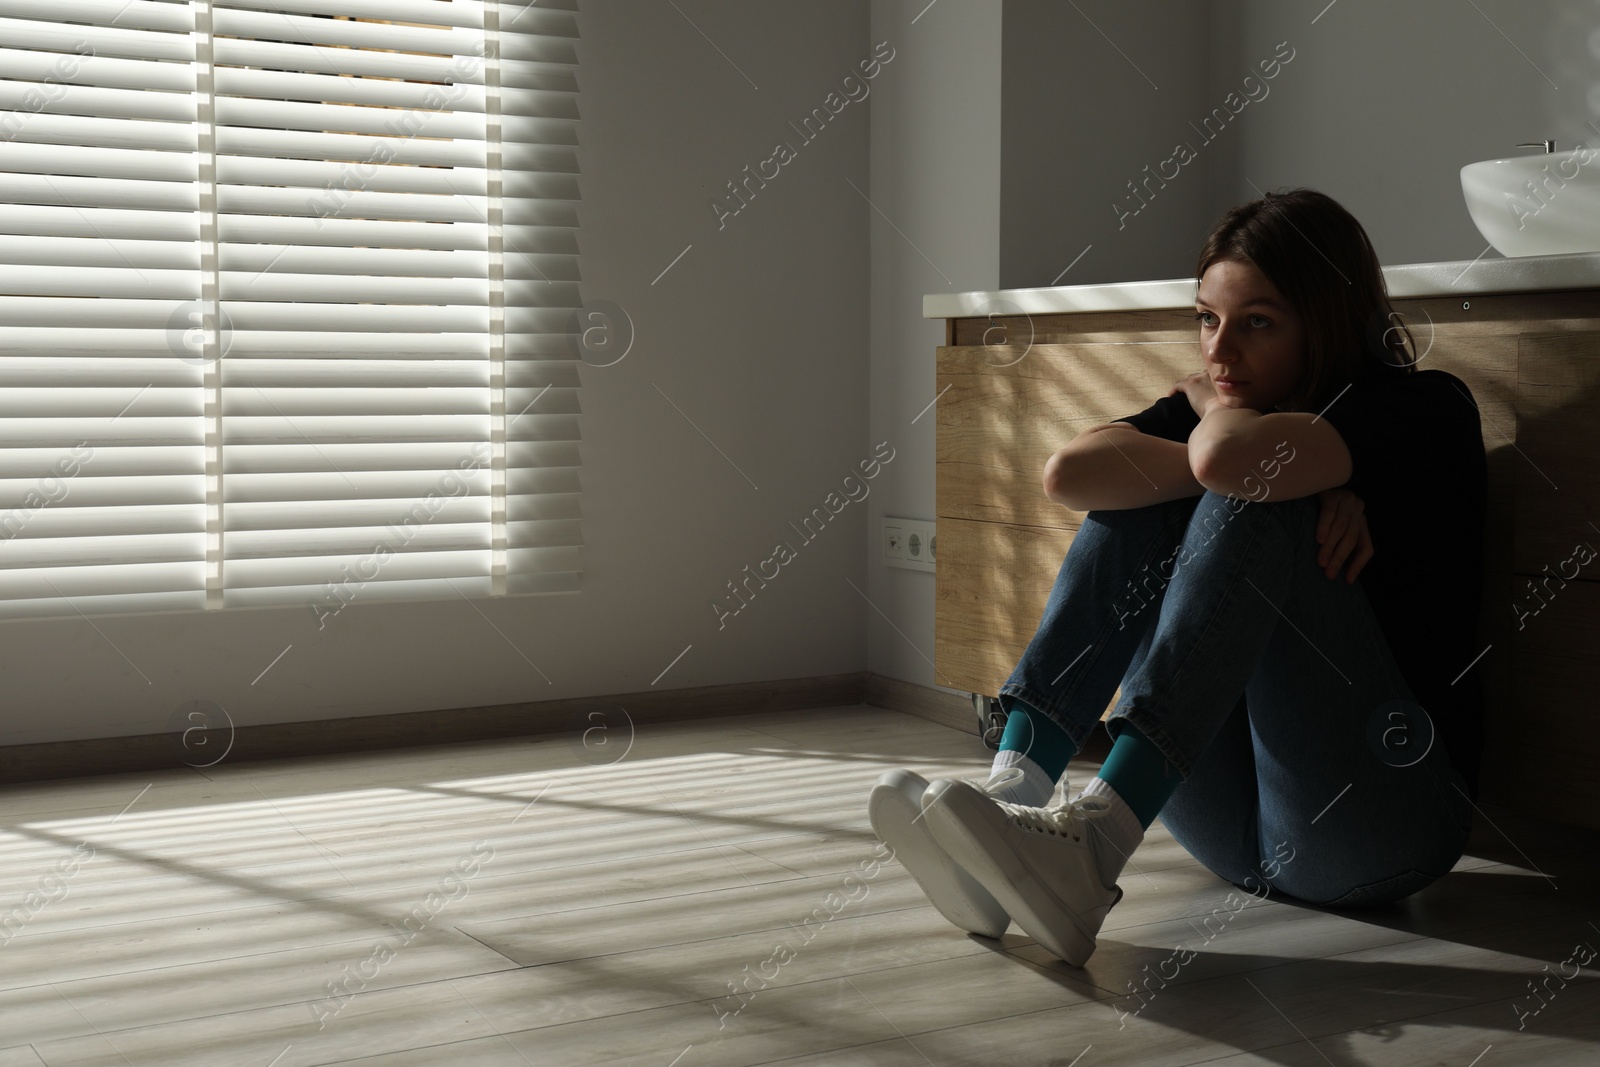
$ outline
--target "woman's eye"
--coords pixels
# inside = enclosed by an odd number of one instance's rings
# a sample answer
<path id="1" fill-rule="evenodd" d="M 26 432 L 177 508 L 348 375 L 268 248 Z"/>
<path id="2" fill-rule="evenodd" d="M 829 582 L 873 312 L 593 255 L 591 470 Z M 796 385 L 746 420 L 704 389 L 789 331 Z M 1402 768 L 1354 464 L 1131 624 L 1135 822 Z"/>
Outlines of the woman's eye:
<path id="1" fill-rule="evenodd" d="M 1269 324 L 1269 320 L 1262 316 L 1253 314 L 1250 318 L 1251 325 L 1260 328 L 1264 327 Z"/>
<path id="2" fill-rule="evenodd" d="M 1208 326 L 1212 324 L 1210 320 L 1210 313 L 1202 311 L 1195 314 L 1195 319 Z"/>

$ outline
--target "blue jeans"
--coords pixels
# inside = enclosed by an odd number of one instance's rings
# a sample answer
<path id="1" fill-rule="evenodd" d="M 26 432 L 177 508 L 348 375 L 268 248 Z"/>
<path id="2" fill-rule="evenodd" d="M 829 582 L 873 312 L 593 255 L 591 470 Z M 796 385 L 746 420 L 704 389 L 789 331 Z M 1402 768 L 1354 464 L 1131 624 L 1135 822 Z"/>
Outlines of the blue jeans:
<path id="1" fill-rule="evenodd" d="M 1316 561 L 1317 500 L 1245 502 L 1210 494 L 1143 508 L 1089 513 L 1062 563 L 1037 632 L 998 696 L 1005 711 L 1018 698 L 1059 722 L 1080 750 L 1120 683 L 1122 694 L 1106 725 L 1114 738 L 1130 723 L 1156 746 L 1183 781 L 1159 816 L 1175 838 L 1205 867 L 1239 887 L 1335 907 L 1377 906 L 1412 894 L 1447 873 L 1462 854 L 1471 826 L 1472 806 L 1425 711 L 1415 704 L 1360 584 L 1327 577 Z"/>

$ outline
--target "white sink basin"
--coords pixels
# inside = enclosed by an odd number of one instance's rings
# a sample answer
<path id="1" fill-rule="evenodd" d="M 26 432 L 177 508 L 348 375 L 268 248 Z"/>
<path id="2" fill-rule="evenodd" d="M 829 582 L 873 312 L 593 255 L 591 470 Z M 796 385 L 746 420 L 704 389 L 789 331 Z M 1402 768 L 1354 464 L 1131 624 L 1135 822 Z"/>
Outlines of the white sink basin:
<path id="1" fill-rule="evenodd" d="M 1600 251 L 1600 150 L 1585 148 L 1478 162 L 1461 167 L 1461 182 L 1469 213 L 1480 232 L 1501 255 L 1515 257 Z"/>

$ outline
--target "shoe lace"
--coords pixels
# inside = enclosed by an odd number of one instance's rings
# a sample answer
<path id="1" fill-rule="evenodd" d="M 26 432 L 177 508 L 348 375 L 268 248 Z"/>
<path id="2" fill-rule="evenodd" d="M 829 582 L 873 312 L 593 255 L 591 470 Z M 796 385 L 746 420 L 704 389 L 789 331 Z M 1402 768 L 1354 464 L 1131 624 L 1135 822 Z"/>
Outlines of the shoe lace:
<path id="1" fill-rule="evenodd" d="M 1014 767 L 1003 770 L 986 781 L 968 780 L 970 784 L 994 797 L 995 801 L 1017 825 L 1024 829 L 1056 836 L 1068 836 L 1075 841 L 1081 841 L 1088 831 L 1090 821 L 1104 816 L 1110 809 L 1110 801 L 1101 796 L 1085 796 L 1042 807 L 1026 806 L 1002 800 L 995 795 L 1023 777 L 1023 771 Z M 1064 776 L 1061 782 L 1064 797 L 1071 794 Z"/>

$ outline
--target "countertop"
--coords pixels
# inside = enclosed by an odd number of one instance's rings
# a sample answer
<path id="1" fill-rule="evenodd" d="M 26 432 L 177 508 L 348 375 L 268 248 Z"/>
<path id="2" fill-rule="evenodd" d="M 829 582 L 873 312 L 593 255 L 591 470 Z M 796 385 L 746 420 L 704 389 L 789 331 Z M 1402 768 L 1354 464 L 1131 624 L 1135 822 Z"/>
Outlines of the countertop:
<path id="1" fill-rule="evenodd" d="M 1392 299 L 1600 288 L 1600 252 L 1560 255 L 1409 264 L 1382 268 L 1387 288 Z M 1039 314 L 1193 307 L 1196 288 L 1193 278 L 924 295 L 924 318 L 972 317 L 993 314 Z"/>

